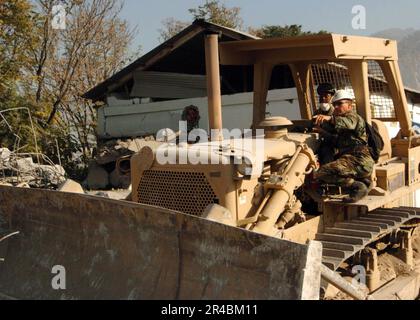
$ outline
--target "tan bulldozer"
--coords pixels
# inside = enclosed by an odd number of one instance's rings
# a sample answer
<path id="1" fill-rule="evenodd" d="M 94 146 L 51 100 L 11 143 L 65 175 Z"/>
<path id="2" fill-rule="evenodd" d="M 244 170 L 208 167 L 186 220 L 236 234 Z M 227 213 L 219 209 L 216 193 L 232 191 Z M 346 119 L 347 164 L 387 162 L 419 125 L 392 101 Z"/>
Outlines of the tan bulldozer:
<path id="1" fill-rule="evenodd" d="M 415 194 L 420 185 L 420 140 L 413 130 L 398 63 L 396 42 L 392 40 L 331 34 L 280 39 L 248 40 L 218 44 L 217 33 L 205 36 L 210 134 L 199 130 L 185 134 L 185 140 L 144 147 L 131 158 L 132 202 L 118 201 L 52 191 L 0 187 L 0 226 L 4 232 L 20 232 L 0 244 L 0 295 L 5 298 L 122 299 L 320 299 L 321 288 L 329 283 L 355 299 L 380 298 L 392 290 L 392 283 L 383 277 L 379 263 L 380 256 L 393 254 L 411 271 L 415 266 L 413 245 L 420 219 L 420 209 L 415 208 Z M 316 185 L 310 176 L 318 167 L 319 134 L 312 132 L 312 117 L 318 102 L 316 86 L 327 82 L 354 94 L 358 113 L 382 135 L 384 145 L 371 179 L 372 185 L 369 195 L 356 203 L 344 203 L 345 190 L 333 185 Z M 232 132 L 223 129 L 219 65 L 254 65 L 254 92 L 253 121 L 251 129 Z M 301 120 L 266 117 L 266 102 L 273 68 L 280 65 L 288 66 L 294 78 L 298 95 Z M 54 266 L 61 266 L 65 271 L 66 288 L 54 288 Z M 355 270 L 366 285 L 364 290 L 342 278 Z M 386 126 L 386 122 L 399 122 L 399 134 L 390 140 Z M 417 277 L 414 282 L 406 281 L 414 299 L 418 295 L 419 282 Z"/>

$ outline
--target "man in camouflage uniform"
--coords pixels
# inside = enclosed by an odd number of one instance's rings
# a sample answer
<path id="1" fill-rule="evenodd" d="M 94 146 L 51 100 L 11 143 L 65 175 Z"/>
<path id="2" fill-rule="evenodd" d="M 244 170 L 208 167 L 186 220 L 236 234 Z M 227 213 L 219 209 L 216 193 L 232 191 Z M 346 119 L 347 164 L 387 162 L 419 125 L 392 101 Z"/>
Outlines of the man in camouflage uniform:
<path id="1" fill-rule="evenodd" d="M 317 130 L 328 139 L 338 151 L 335 161 L 325 164 L 316 172 L 314 176 L 318 181 L 329 184 L 335 184 L 349 189 L 349 197 L 344 198 L 343 201 L 351 203 L 356 202 L 368 194 L 368 188 L 367 184 L 372 173 L 375 162 L 372 158 L 368 146 L 365 122 L 353 109 L 353 101 L 351 95 L 344 90 L 338 90 L 334 96 L 332 102 L 334 106 L 334 114 L 331 116 L 321 115 L 317 116 L 315 122 L 320 128 Z"/>
<path id="2" fill-rule="evenodd" d="M 319 98 L 319 104 L 318 109 L 314 112 L 314 116 L 321 115 L 326 115 L 330 116 L 334 113 L 334 109 L 331 103 L 333 97 L 335 93 L 335 90 L 332 84 L 328 83 L 323 83 L 318 86 L 317 91 Z"/>

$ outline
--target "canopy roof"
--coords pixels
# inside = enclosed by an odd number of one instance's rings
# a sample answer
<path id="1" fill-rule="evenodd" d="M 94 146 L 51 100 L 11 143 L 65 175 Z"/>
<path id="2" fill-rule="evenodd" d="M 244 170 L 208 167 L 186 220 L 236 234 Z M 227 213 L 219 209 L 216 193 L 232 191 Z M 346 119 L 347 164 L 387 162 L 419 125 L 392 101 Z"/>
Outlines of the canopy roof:
<path id="1" fill-rule="evenodd" d="M 222 65 L 250 65 L 260 61 L 276 65 L 284 63 L 289 63 L 301 61 L 326 60 L 330 61 L 347 59 L 384 60 L 398 60 L 397 45 L 397 41 L 377 38 L 331 34 L 317 35 L 297 37 L 280 38 L 276 38 L 257 40 L 249 40 L 230 42 L 220 44 L 220 60 Z"/>

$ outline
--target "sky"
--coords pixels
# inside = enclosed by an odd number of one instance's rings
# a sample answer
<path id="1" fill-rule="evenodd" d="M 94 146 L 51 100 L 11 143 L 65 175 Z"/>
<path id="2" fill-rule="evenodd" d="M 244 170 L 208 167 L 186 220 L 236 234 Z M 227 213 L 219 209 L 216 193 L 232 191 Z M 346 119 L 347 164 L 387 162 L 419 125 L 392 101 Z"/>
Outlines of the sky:
<path id="1" fill-rule="evenodd" d="M 325 30 L 336 33 L 359 35 L 369 35 L 390 28 L 409 28 L 420 29 L 420 1 L 414 0 L 311 0 L 224 0 L 225 5 L 229 7 L 240 7 L 243 20 L 246 27 L 250 26 L 257 27 L 264 25 L 302 24 L 304 30 L 311 31 Z M 135 49 L 141 44 L 143 55 L 159 44 L 159 33 L 158 29 L 162 26 L 161 22 L 166 18 L 172 17 L 178 20 L 193 21 L 188 9 L 202 4 L 206 0 L 125 0 L 125 6 L 122 13 L 122 17 L 128 20 L 130 25 L 139 27 L 131 49 Z M 356 14 L 351 13 L 355 5 L 362 5 L 366 10 L 366 29 L 352 29 L 352 22 Z"/>

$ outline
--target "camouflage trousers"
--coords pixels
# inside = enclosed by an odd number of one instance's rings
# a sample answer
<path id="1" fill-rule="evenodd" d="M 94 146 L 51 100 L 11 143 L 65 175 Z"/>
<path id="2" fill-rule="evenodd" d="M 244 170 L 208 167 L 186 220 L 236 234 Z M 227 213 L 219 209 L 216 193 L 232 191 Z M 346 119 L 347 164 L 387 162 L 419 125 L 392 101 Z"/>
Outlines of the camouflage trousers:
<path id="1" fill-rule="evenodd" d="M 371 156 L 368 148 L 363 146 L 356 148 L 350 152 L 341 155 L 334 161 L 324 165 L 314 174 L 314 178 L 319 181 L 328 184 L 333 184 L 341 186 L 347 186 L 351 180 L 356 180 L 370 177 L 373 171 L 374 165 L 375 163 Z"/>

